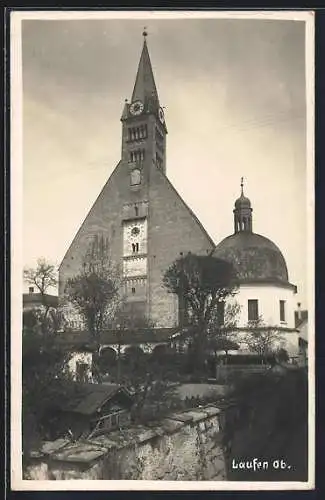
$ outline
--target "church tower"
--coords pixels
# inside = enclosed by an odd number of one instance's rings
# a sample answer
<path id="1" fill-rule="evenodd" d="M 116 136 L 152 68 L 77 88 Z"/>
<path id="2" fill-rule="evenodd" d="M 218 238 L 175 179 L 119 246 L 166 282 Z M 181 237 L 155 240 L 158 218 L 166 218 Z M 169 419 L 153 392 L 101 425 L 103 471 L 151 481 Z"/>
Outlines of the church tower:
<path id="1" fill-rule="evenodd" d="M 146 39 L 147 33 L 143 31 L 144 41 L 135 83 L 130 104 L 126 100 L 121 120 L 123 125 L 122 134 L 122 159 L 130 164 L 130 171 L 133 176 L 134 185 L 136 185 L 136 181 L 142 179 L 148 182 L 150 174 L 150 167 L 154 165 L 166 174 L 166 138 L 167 130 L 163 110 L 160 105 L 149 55 Z"/>
<path id="2" fill-rule="evenodd" d="M 179 312 L 178 300 L 164 288 L 162 281 L 164 272 L 180 254 L 190 251 L 199 254 L 210 253 L 215 245 L 199 221 L 177 192 L 166 176 L 166 142 L 167 130 L 163 109 L 160 103 L 154 77 L 147 44 L 147 33 L 144 31 L 142 49 L 131 99 L 125 101 L 121 117 L 122 137 L 121 158 L 77 233 L 60 266 L 59 279 L 59 295 L 63 297 L 66 280 L 79 272 L 87 247 L 94 238 L 103 238 L 108 244 L 111 260 L 120 267 L 123 280 L 123 294 L 126 300 L 125 310 L 129 316 L 141 320 L 145 318 L 158 327 L 168 328 L 178 326 Z"/>

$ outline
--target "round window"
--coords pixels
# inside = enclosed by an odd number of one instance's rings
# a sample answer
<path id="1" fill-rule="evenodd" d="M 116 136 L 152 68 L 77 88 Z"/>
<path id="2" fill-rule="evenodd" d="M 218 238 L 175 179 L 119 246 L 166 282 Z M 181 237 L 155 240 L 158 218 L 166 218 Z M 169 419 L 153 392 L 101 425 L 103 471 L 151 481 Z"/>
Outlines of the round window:
<path id="1" fill-rule="evenodd" d="M 137 227 L 133 227 L 131 233 L 133 235 L 138 235 L 140 233 L 140 229 Z"/>

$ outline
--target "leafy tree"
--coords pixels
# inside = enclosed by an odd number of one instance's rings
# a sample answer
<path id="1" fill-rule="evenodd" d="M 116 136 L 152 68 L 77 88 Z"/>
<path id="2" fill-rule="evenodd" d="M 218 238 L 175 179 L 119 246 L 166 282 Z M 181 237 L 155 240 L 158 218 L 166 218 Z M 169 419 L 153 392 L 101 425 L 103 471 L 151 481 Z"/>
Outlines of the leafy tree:
<path id="1" fill-rule="evenodd" d="M 59 318 L 55 318 L 56 323 L 50 321 L 50 316 L 45 324 L 42 315 L 45 311 L 33 310 L 23 312 L 22 355 L 22 395 L 23 453 L 24 459 L 28 459 L 29 451 L 38 446 L 39 442 L 51 436 L 55 429 L 55 425 L 51 418 L 56 402 L 60 400 L 68 389 L 66 383 L 70 378 L 67 365 L 72 353 L 61 348 L 57 343 L 54 335 L 56 326 L 59 322 Z M 55 317 L 53 312 L 51 318 Z"/>
<path id="2" fill-rule="evenodd" d="M 177 295 L 180 303 L 184 303 L 184 308 L 187 326 L 186 333 L 191 339 L 192 351 L 195 355 L 193 360 L 197 369 L 202 370 L 205 360 L 207 344 L 208 334 L 210 328 L 215 319 L 215 313 L 219 305 L 225 301 L 225 299 L 235 294 L 237 289 L 235 271 L 233 267 L 230 263 L 214 257 L 210 255 L 206 256 L 200 256 L 189 253 L 186 256 L 178 258 L 166 271 L 163 280 L 163 282 L 168 291 Z"/>
<path id="3" fill-rule="evenodd" d="M 265 363 L 267 358 L 274 354 L 279 348 L 284 339 L 276 326 L 269 326 L 265 324 L 263 318 L 261 317 L 257 320 L 247 322 L 247 333 L 244 334 L 243 339 L 249 350 L 258 354 Z"/>
<path id="4" fill-rule="evenodd" d="M 40 294 L 41 302 L 40 306 L 29 309 L 23 310 L 22 353 L 22 369 L 23 455 L 25 460 L 27 459 L 31 448 L 35 448 L 40 441 L 49 437 L 55 430 L 55 424 L 51 418 L 56 402 L 60 400 L 68 390 L 67 382 L 72 378 L 67 368 L 71 353 L 64 349 L 57 343 L 55 335 L 60 329 L 64 315 L 61 310 L 52 306 L 47 299 L 48 290 L 57 286 L 57 274 L 56 267 L 41 257 L 37 262 L 36 268 L 24 268 L 24 280 L 28 283 L 36 286 Z"/>

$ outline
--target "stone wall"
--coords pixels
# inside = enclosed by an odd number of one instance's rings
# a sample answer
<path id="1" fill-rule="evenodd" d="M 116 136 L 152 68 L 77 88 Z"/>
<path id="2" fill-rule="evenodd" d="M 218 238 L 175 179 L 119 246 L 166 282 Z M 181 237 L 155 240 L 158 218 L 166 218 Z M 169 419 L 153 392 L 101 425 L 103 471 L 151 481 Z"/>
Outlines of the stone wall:
<path id="1" fill-rule="evenodd" d="M 73 443 L 63 440 L 45 444 L 40 452 L 34 454 L 33 462 L 26 470 L 24 479 L 39 480 L 93 479 L 118 480 L 226 480 L 226 466 L 221 444 L 220 409 L 212 405 L 203 407 L 172 414 L 155 425 L 134 427 L 99 436 L 90 440 Z"/>

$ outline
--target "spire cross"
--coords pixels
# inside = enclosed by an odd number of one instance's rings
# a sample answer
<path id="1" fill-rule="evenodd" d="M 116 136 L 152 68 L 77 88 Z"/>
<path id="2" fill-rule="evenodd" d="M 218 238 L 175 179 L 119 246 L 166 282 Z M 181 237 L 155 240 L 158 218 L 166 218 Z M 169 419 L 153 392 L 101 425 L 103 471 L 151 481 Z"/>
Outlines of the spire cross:
<path id="1" fill-rule="evenodd" d="M 243 176 L 242 178 L 241 176 L 241 194 L 243 195 L 244 180 Z"/>
<path id="2" fill-rule="evenodd" d="M 147 31 L 147 27 L 144 27 L 144 30 L 142 34 L 145 39 L 148 35 Z"/>

